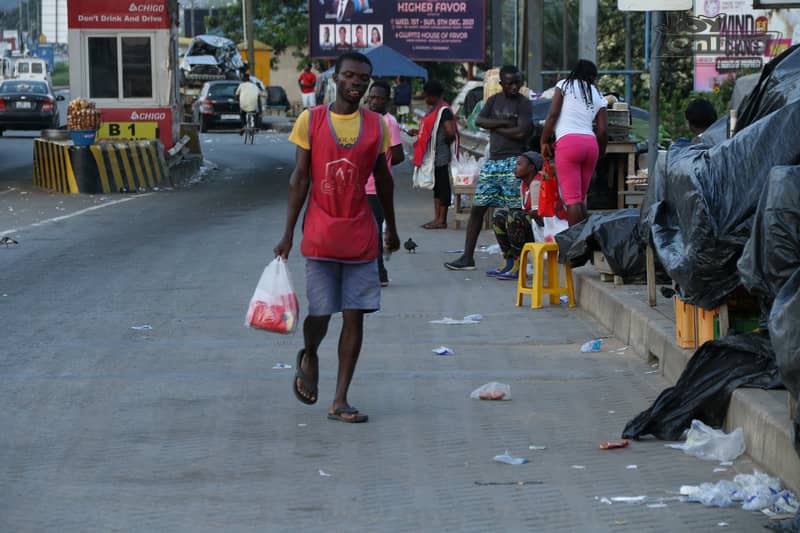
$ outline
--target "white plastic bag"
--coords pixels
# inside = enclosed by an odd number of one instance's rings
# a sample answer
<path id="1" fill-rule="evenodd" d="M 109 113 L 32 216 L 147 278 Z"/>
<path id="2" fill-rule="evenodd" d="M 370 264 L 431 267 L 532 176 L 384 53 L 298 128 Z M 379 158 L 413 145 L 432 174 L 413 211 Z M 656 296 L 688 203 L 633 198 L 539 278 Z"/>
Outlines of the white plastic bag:
<path id="1" fill-rule="evenodd" d="M 245 325 L 251 327 L 278 333 L 287 334 L 293 331 L 298 321 L 299 311 L 298 301 L 292 285 L 286 262 L 277 256 L 264 270 L 251 299 L 246 316 Z"/>
<path id="2" fill-rule="evenodd" d="M 684 443 L 680 444 L 668 444 L 667 447 L 683 450 L 687 454 L 703 459 L 723 462 L 732 461 L 746 451 L 742 429 L 738 428 L 729 434 L 727 434 L 720 430 L 716 430 L 708 426 L 699 420 L 693 420 Z"/>
<path id="3" fill-rule="evenodd" d="M 414 167 L 413 178 L 413 187 L 416 188 L 431 190 L 434 188 L 434 155 L 432 150 L 429 150 L 424 156 L 422 164 L 418 167 Z"/>
<path id="4" fill-rule="evenodd" d="M 511 389 L 510 385 L 496 382 L 490 382 L 476 389 L 470 394 L 470 398 L 481 400 L 511 400 Z"/>
<path id="5" fill-rule="evenodd" d="M 450 168 L 453 184 L 458 186 L 465 185 L 476 185 L 480 172 L 480 162 L 471 156 L 458 158 L 453 157 L 450 164 Z"/>
<path id="6" fill-rule="evenodd" d="M 563 220 L 557 217 L 543 217 L 544 227 L 542 228 L 543 242 L 555 242 L 555 235 L 570 228 L 567 220 Z"/>

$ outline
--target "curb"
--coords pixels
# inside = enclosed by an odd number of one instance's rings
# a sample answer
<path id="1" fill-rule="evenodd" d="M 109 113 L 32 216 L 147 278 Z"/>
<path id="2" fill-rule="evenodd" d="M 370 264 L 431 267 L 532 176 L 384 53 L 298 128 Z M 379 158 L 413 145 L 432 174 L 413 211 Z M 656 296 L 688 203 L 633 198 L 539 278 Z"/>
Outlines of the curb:
<path id="1" fill-rule="evenodd" d="M 658 361 L 660 374 L 672 385 L 677 381 L 694 352 L 679 347 L 676 343 L 674 318 L 647 304 L 646 287 L 641 285 L 641 291 L 617 290 L 613 284 L 600 281 L 598 272 L 590 266 L 573 269 L 576 297 L 581 308 L 588 312 L 619 339 L 629 345 L 641 357 L 651 363 Z M 800 493 L 800 459 L 793 446 L 792 435 L 786 391 L 768 391 L 756 389 L 737 389 L 732 396 L 725 422 L 725 431 L 741 426 L 744 432 L 747 453 L 753 460 L 773 475 L 780 477 L 784 484 L 796 493 Z M 661 305 L 662 310 L 670 306 Z"/>

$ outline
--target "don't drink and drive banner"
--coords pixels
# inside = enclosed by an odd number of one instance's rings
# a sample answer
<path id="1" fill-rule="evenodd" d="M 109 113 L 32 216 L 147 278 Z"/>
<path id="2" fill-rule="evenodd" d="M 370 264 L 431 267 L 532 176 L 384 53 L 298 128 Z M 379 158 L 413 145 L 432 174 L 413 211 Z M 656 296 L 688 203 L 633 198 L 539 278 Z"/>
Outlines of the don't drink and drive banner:
<path id="1" fill-rule="evenodd" d="M 310 0 L 310 31 L 312 56 L 316 58 L 334 58 L 347 49 L 361 51 L 382 45 L 387 45 L 410 59 L 424 61 L 483 61 L 485 48 L 485 0 Z"/>

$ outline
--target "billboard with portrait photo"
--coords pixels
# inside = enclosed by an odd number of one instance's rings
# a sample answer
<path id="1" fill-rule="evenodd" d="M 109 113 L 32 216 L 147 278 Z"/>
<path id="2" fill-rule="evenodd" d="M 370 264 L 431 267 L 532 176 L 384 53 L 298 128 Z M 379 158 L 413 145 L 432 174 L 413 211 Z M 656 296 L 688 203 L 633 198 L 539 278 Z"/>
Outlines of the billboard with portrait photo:
<path id="1" fill-rule="evenodd" d="M 346 45 L 340 44 L 339 27 L 347 26 L 347 47 L 354 50 L 354 43 L 357 39 L 355 32 L 358 27 L 362 28 L 365 47 L 386 45 L 412 60 L 454 62 L 483 62 L 485 58 L 486 37 L 486 0 L 402 0 L 398 1 L 376 0 L 309 0 L 309 18 L 311 41 L 311 57 L 317 59 L 331 59 L 336 57 Z M 322 31 L 317 29 L 324 25 L 335 25 L 335 49 L 322 47 Z"/>

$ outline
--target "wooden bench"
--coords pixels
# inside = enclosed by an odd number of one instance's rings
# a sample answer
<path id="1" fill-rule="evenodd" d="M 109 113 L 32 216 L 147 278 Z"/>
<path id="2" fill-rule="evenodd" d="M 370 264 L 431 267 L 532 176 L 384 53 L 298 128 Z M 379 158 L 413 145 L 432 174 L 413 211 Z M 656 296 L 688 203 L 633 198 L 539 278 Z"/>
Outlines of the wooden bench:
<path id="1" fill-rule="evenodd" d="M 454 212 L 452 218 L 456 229 L 460 229 L 462 221 L 466 225 L 469 219 L 472 204 L 474 200 L 475 190 L 475 185 L 453 185 L 452 190 L 455 198 L 453 208 Z M 488 208 L 485 214 L 484 219 L 483 229 L 491 229 L 493 225 L 492 221 L 494 208 Z M 466 206 L 464 201 L 465 197 L 469 200 Z"/>

